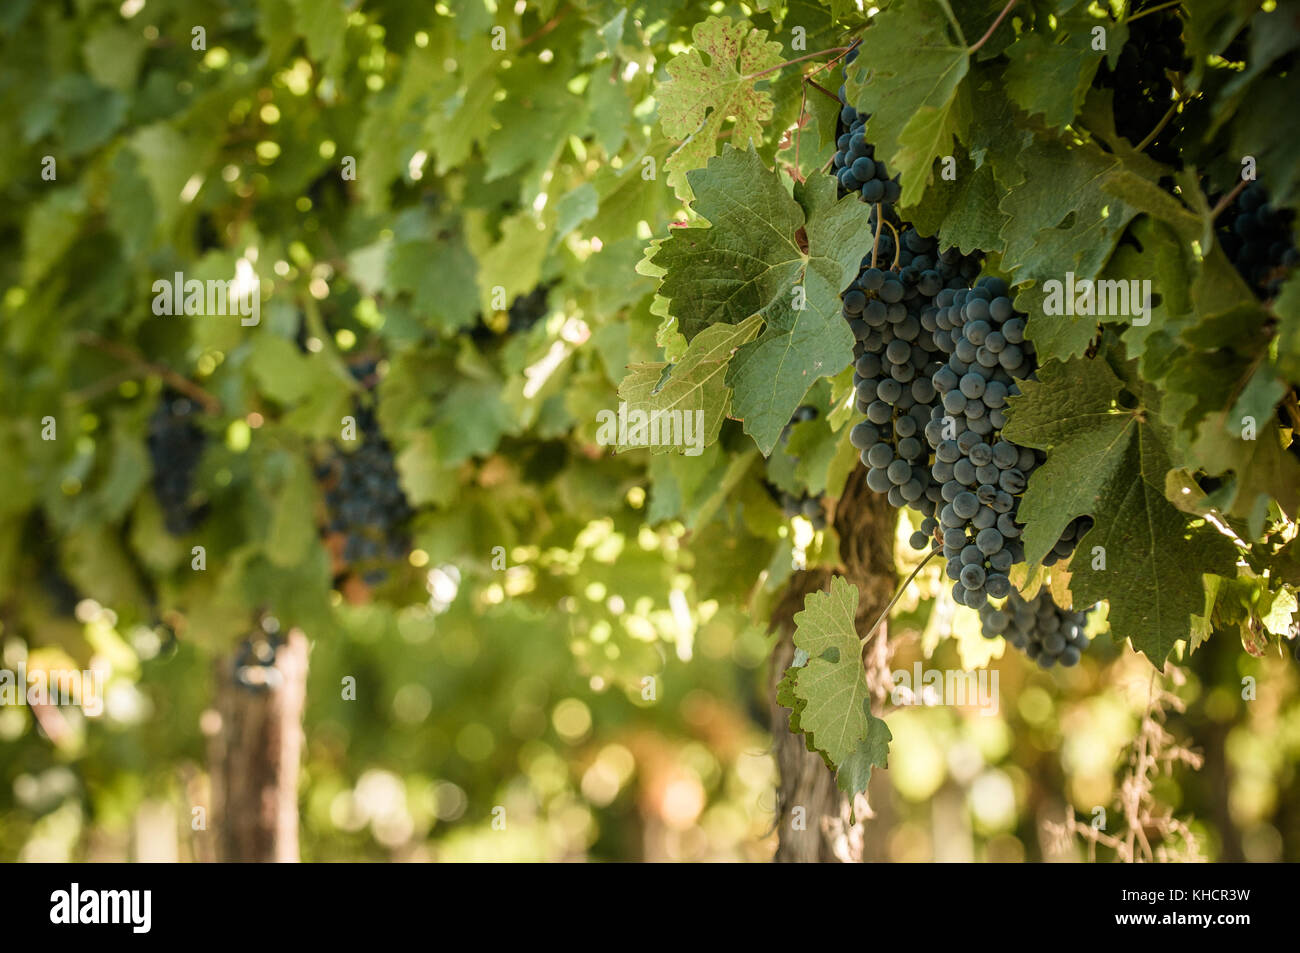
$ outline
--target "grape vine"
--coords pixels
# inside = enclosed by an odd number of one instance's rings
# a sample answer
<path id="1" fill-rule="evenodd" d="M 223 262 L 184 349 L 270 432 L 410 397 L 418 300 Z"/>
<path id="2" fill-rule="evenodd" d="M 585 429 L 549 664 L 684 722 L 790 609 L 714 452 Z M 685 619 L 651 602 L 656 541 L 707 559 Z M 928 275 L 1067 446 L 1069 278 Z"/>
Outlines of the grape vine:
<path id="1" fill-rule="evenodd" d="M 1253 654 L 1286 638 L 1297 585 L 1267 566 L 1289 547 L 1300 502 L 1294 435 L 1299 426 L 1293 270 L 1296 191 L 1277 129 L 1288 95 L 1272 83 L 1289 71 L 1296 43 L 1261 50 L 1258 39 L 1287 19 L 1262 12 L 1230 30 L 1188 3 L 1042 11 L 1006 5 L 996 17 L 921 1 L 878 11 L 804 78 L 822 94 L 775 153 L 777 172 L 765 179 L 767 152 L 724 144 L 720 155 L 701 147 L 678 195 L 702 218 L 653 243 L 643 273 L 659 280 L 661 343 L 680 332 L 669 361 L 706 349 L 704 333 L 761 316 L 766 326 L 726 357 L 729 408 L 765 454 L 789 452 L 777 432 L 822 374 L 847 398 L 829 414 L 857 456 L 866 487 L 896 508 L 913 510 L 911 548 L 928 552 L 903 587 L 939 555 L 954 599 L 1044 667 L 1076 665 L 1087 644 L 1081 607 L 1108 603 L 1097 624 L 1162 666 L 1171 655 L 1185 659 L 1214 632 L 1237 632 Z M 882 765 L 875 718 L 848 707 L 833 724 L 826 666 L 811 661 L 788 669 L 781 693 L 810 743 L 846 730 Z M 809 601 L 794 643 L 814 655 L 847 628 L 866 639 L 841 588 Z M 864 775 L 860 750 L 817 748 L 856 791 Z M 675 72 L 667 89 L 683 103 L 708 89 Z M 753 112 L 738 119 L 747 136 L 768 115 L 765 94 L 756 88 Z M 843 81 L 834 94 L 812 77 L 843 59 Z M 806 293 L 813 318 L 789 319 L 784 301 Z M 1233 587 L 1250 591 L 1255 611 L 1239 612 Z M 1247 87 L 1260 94 L 1258 114 L 1240 108 Z M 847 667 L 834 684 L 869 691 Z M 787 515 L 806 504 L 792 493 L 783 501 Z M 846 632 L 838 657 L 856 662 Z M 815 139 L 823 149 L 814 165 L 805 160 Z M 765 59 L 754 79 L 780 68 Z M 834 476 L 843 457 L 827 455 Z"/>

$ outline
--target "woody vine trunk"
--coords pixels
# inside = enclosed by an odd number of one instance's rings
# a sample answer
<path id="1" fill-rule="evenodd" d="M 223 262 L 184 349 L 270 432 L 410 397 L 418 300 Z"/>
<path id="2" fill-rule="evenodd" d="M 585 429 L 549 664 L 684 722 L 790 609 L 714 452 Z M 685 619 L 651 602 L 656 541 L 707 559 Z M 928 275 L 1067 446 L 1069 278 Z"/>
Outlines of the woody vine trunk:
<path id="1" fill-rule="evenodd" d="M 304 633 L 293 629 L 278 649 L 271 667 L 279 674 L 269 679 L 265 690 L 251 691 L 237 682 L 233 657 L 217 664 L 217 701 L 222 723 L 210 751 L 218 859 L 227 862 L 298 862 L 298 782 L 303 743 L 303 722 L 308 664 L 308 644 Z"/>
<path id="2" fill-rule="evenodd" d="M 775 703 L 776 687 L 793 658 L 794 615 L 802 609 L 807 594 L 827 588 L 833 575 L 842 575 L 858 586 L 860 594 L 856 621 L 859 632 L 864 632 L 888 603 L 897 585 L 893 551 L 895 515 L 885 499 L 865 486 L 866 469 L 859 467 L 853 471 L 837 504 L 832 525 L 839 537 L 840 565 L 833 571 L 824 566 L 795 573 L 771 615 L 771 627 L 779 633 L 769 676 L 772 722 L 779 776 L 777 812 L 778 847 L 774 858 L 776 862 L 859 861 L 871 853 L 862 842 L 861 831 L 849 836 L 849 804 L 837 786 L 835 776 L 818 755 L 807 750 L 803 737 L 789 732 L 789 711 Z M 887 636 L 884 624 L 874 637 L 882 639 Z"/>

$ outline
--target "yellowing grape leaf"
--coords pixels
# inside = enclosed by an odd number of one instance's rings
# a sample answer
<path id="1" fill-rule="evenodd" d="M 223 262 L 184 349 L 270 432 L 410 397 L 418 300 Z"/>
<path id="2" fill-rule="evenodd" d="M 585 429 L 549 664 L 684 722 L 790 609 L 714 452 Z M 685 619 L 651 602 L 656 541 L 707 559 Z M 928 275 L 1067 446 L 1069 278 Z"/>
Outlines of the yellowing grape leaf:
<path id="1" fill-rule="evenodd" d="M 753 75 L 782 62 L 782 44 L 766 41 L 766 31 L 752 29 L 747 21 L 711 16 L 693 28 L 694 47 L 671 60 L 666 67 L 670 79 L 658 88 L 659 117 L 664 131 L 671 138 L 684 140 L 665 163 L 669 183 L 683 201 L 689 201 L 692 189 L 684 173 L 703 166 L 716 154 L 718 140 L 728 119 L 735 120 L 730 132 L 731 142 L 742 148 L 751 142 L 756 145 L 763 141 L 763 124 L 772 116 L 773 102 L 768 92 L 756 90 Z"/>
<path id="2" fill-rule="evenodd" d="M 656 362 L 631 365 L 619 389 L 619 398 L 627 403 L 629 415 L 637 409 L 647 414 L 681 412 L 702 420 L 700 430 L 691 429 L 701 442 L 701 447 L 711 445 L 716 439 L 730 406 L 731 390 L 726 384 L 726 371 L 736 349 L 754 338 L 762 325 L 762 318 L 756 315 L 736 325 L 715 325 L 706 329 L 691 341 L 684 355 L 674 364 Z M 663 444 L 651 447 L 652 452 L 689 449 L 684 447 Z"/>

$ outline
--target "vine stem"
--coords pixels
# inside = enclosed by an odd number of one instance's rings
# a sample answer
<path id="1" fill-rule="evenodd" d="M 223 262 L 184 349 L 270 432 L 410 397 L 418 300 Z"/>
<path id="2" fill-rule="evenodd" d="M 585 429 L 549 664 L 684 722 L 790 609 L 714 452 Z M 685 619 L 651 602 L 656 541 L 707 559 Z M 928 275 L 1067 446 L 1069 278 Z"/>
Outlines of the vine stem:
<path id="1" fill-rule="evenodd" d="M 1297 393 L 1293 388 L 1283 400 L 1282 405 L 1292 423 L 1292 427 L 1296 434 L 1300 434 L 1300 407 L 1297 403 Z"/>
<path id="2" fill-rule="evenodd" d="M 567 7 L 555 16 L 530 36 L 522 40 L 519 45 L 520 49 L 552 31 L 567 14 L 570 11 Z"/>
<path id="3" fill-rule="evenodd" d="M 811 76 L 804 76 L 804 82 L 818 90 L 839 104 L 839 99 L 838 95 L 825 88 L 811 78 Z"/>
<path id="4" fill-rule="evenodd" d="M 219 400 L 198 385 L 167 367 L 150 361 L 134 348 L 106 339 L 93 332 L 83 331 L 77 334 L 78 342 L 102 351 L 140 369 L 157 375 L 176 390 L 202 404 L 209 414 L 219 414 L 221 407 Z"/>
<path id="5" fill-rule="evenodd" d="M 929 552 L 926 556 L 914 569 L 899 587 L 889 602 L 865 633 L 859 637 L 860 642 L 864 642 L 872 636 L 881 623 L 885 621 L 891 611 L 913 580 L 930 560 L 941 551 L 938 546 Z"/>
<path id="6" fill-rule="evenodd" d="M 980 49 L 990 38 L 1002 21 L 1012 9 L 1016 6 L 1017 0 L 1009 0 L 993 23 L 982 37 L 973 45 L 967 51 L 968 55 L 972 55 Z"/>
<path id="7" fill-rule="evenodd" d="M 66 396 L 66 402 L 73 405 L 85 403 L 113 390 L 128 381 L 134 380 L 139 374 L 139 369 L 135 366 L 130 366 L 119 370 L 96 382 L 80 389 L 69 392 Z"/>
<path id="8" fill-rule="evenodd" d="M 1161 119 L 1157 124 L 1139 144 L 1135 147 L 1135 151 L 1140 152 L 1144 151 L 1155 139 L 1171 120 L 1175 114 L 1182 100 L 1176 100 L 1169 108 Z"/>
<path id="9" fill-rule="evenodd" d="M 1211 211 L 1210 217 L 1212 223 L 1236 198 L 1247 186 L 1251 180 L 1242 179 L 1234 189 L 1220 200 Z"/>
<path id="10" fill-rule="evenodd" d="M 877 218 L 877 227 L 872 250 L 872 268 L 877 267 L 878 244 L 882 226 L 889 227 L 894 237 L 896 249 L 894 261 L 891 270 L 897 269 L 900 261 L 901 247 L 899 233 L 892 224 L 886 220 L 880 210 L 880 204 L 876 202 L 875 207 Z"/>
<path id="11" fill-rule="evenodd" d="M 1169 1 L 1138 12 L 1126 18 L 1123 23 L 1127 24 L 1133 22 L 1149 14 L 1157 12 L 1172 7 L 1180 5 L 1183 0 L 1167 0 Z"/>
<path id="12" fill-rule="evenodd" d="M 1140 814 L 1141 796 L 1133 799 L 1125 807 L 1126 819 L 1129 825 L 1128 842 L 1130 857 L 1135 856 L 1134 851 L 1137 839 L 1141 840 L 1144 855 L 1149 861 L 1152 857 L 1151 846 L 1142 823 Z M 1139 745 L 1135 753 L 1136 761 L 1135 778 L 1145 779 L 1154 762 L 1149 753 L 1149 736 L 1145 730 L 1139 734 Z M 1151 674 L 1148 689 L 1148 703 L 1144 718 L 1144 723 L 1151 721 L 1156 697 L 1156 681 L 1157 673 L 1154 669 Z"/>
<path id="13" fill-rule="evenodd" d="M 845 47 L 833 57 L 825 63 L 819 65 L 813 69 L 809 76 L 830 68 L 850 51 L 861 45 L 862 41 L 859 37 Z M 863 29 L 866 27 L 859 27 L 858 30 Z"/>
<path id="14" fill-rule="evenodd" d="M 811 73 L 803 77 L 805 83 L 811 83 L 816 87 L 834 98 L 838 104 L 840 98 L 811 79 L 814 74 L 830 67 L 849 51 L 861 44 L 860 38 L 844 48 L 831 59 L 815 68 Z M 802 123 L 806 112 L 806 87 L 801 92 L 800 122 Z M 823 174 L 829 172 L 833 165 L 833 157 L 820 169 Z M 796 167 L 798 159 L 798 140 L 796 140 Z M 800 133 L 803 125 L 800 125 Z"/>
<path id="15" fill-rule="evenodd" d="M 871 264 L 872 268 L 877 267 L 877 258 L 879 241 L 884 223 L 884 218 L 881 212 L 879 203 L 875 203 L 875 208 L 877 216 L 877 225 L 873 243 Z"/>
<path id="16" fill-rule="evenodd" d="M 785 61 L 767 69 L 742 77 L 743 80 L 752 80 L 781 69 L 787 66 L 832 53 L 844 53 L 853 47 L 834 47 L 804 55 L 800 57 Z"/>
<path id="17" fill-rule="evenodd" d="M 791 177 L 800 182 L 806 181 L 801 173 L 799 160 L 802 132 L 808 117 L 807 102 L 807 85 L 801 85 L 801 100 L 799 114 L 795 129 L 794 144 L 795 148 L 794 165 Z M 806 76 L 805 82 L 810 82 Z M 833 165 L 833 155 L 831 161 Z"/>

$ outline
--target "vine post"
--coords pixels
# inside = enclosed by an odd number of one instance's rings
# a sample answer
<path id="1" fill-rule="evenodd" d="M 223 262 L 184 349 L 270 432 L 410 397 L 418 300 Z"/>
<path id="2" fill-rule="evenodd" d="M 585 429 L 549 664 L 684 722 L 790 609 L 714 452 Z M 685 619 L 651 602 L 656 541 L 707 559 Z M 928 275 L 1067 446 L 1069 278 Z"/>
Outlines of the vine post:
<path id="1" fill-rule="evenodd" d="M 292 629 L 276 653 L 273 664 L 266 667 L 265 687 L 252 691 L 236 679 L 237 661 L 230 656 L 215 664 L 220 729 L 213 737 L 210 752 L 214 805 L 217 828 L 217 859 L 226 862 L 299 862 L 298 815 L 298 785 L 304 738 L 303 723 L 308 665 L 308 639 L 299 629 Z"/>

